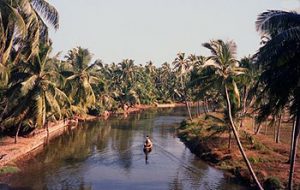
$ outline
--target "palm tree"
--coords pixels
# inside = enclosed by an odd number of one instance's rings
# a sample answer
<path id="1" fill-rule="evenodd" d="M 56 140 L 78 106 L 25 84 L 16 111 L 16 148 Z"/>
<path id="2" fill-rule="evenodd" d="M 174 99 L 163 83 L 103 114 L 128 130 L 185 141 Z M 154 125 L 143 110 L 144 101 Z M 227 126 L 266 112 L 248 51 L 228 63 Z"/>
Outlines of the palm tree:
<path id="1" fill-rule="evenodd" d="M 17 61 L 21 56 L 27 60 L 29 60 L 33 55 L 37 54 L 39 49 L 38 47 L 40 43 L 46 43 L 48 40 L 48 29 L 47 25 L 44 21 L 48 22 L 52 26 L 57 30 L 59 26 L 59 21 L 58 14 L 57 10 L 45 0 L 24 0 L 20 1 L 14 0 L 0 0 L 0 33 L 1 37 L 0 42 L 0 64 L 6 65 L 8 60 L 11 56 L 11 52 L 14 51 L 13 62 Z"/>
<path id="2" fill-rule="evenodd" d="M 134 65 L 134 60 L 130 59 L 125 59 L 121 61 L 123 62 L 118 63 L 118 65 L 112 65 L 113 69 L 112 77 L 113 81 L 111 89 L 112 93 L 112 97 L 116 100 L 120 102 L 120 106 L 124 109 L 129 105 L 139 104 L 140 100 L 135 88 L 136 87 L 137 77 L 137 67 L 138 66 Z"/>
<path id="3" fill-rule="evenodd" d="M 240 99 L 239 90 L 235 81 L 235 77 L 244 73 L 245 69 L 241 68 L 238 63 L 235 56 L 236 54 L 236 44 L 232 41 L 224 42 L 221 40 L 213 40 L 208 43 L 204 43 L 203 46 L 209 49 L 212 55 L 208 57 L 208 61 L 203 65 L 204 68 L 209 67 L 215 72 L 212 74 L 213 80 L 211 81 L 221 85 L 218 87 L 222 90 L 222 94 L 223 94 L 226 101 L 226 107 L 227 107 L 226 111 L 229 117 L 230 125 L 238 145 L 239 149 L 248 168 L 248 169 L 256 183 L 259 188 L 263 189 L 255 174 L 242 146 L 234 121 L 233 115 L 236 110 L 240 105 Z"/>
<path id="4" fill-rule="evenodd" d="M 44 0 L 25 0 L 21 1 L 13 0 L 0 0 L 0 87 L 1 91 L 6 91 L 8 83 L 10 77 L 9 74 L 14 64 L 18 63 L 22 59 L 28 61 L 33 56 L 38 53 L 38 47 L 39 43 L 47 43 L 48 39 L 48 28 L 44 21 L 46 21 L 57 30 L 58 26 L 58 13 L 54 7 Z M 8 107 L 7 99 L 0 97 L 3 104 L 3 110 L 0 116 L 0 121 Z"/>
<path id="5" fill-rule="evenodd" d="M 125 59 L 117 65 L 119 65 L 119 68 L 120 80 L 127 81 L 125 82 L 132 83 L 135 79 L 135 74 L 134 72 L 136 68 L 134 64 L 134 60 L 130 59 Z"/>
<path id="6" fill-rule="evenodd" d="M 197 110 L 199 116 L 200 112 L 200 103 L 199 101 L 202 100 L 203 102 L 203 108 L 205 113 L 208 113 L 209 109 L 208 108 L 208 99 L 218 100 L 218 96 L 214 96 L 213 94 L 215 94 L 213 88 L 207 89 L 209 88 L 202 88 L 209 83 L 209 82 L 205 80 L 207 75 L 209 75 L 209 69 L 203 69 L 203 65 L 207 60 L 207 58 L 203 56 L 199 56 L 191 55 L 190 54 L 189 59 L 193 67 L 192 68 L 190 75 L 190 80 L 188 84 L 189 88 L 193 89 L 193 95 L 194 97 L 198 102 L 198 108 Z"/>
<path id="7" fill-rule="evenodd" d="M 99 80 L 97 77 L 96 70 L 92 71 L 95 67 L 103 63 L 96 61 L 92 64 L 90 64 L 92 56 L 88 49 L 85 49 L 81 47 L 77 47 L 69 51 L 67 57 L 66 55 L 67 61 L 68 66 L 69 64 L 69 68 L 61 73 L 63 75 L 66 77 L 66 84 L 65 89 L 68 94 L 71 101 L 73 105 L 82 110 L 86 112 L 88 108 L 94 104 L 96 100 L 93 88 L 92 89 L 92 84 L 95 84 L 99 82 Z M 73 110 L 76 111 L 76 109 Z"/>
<path id="8" fill-rule="evenodd" d="M 9 104 L 7 112 L 4 114 L 1 126 L 9 127 L 17 125 L 18 126 L 15 137 L 15 143 L 17 143 L 18 134 L 22 125 L 28 125 L 32 128 L 43 127 L 48 119 L 61 119 L 62 115 L 62 109 L 66 107 L 70 107 L 70 103 L 64 92 L 57 88 L 55 83 L 54 83 L 49 79 L 58 74 L 53 71 L 46 71 L 45 66 L 48 60 L 49 60 L 48 55 L 50 51 L 50 46 L 40 46 L 40 50 L 38 55 L 34 57 L 27 63 L 21 62 L 16 66 L 14 68 L 11 73 L 10 86 L 6 92 L 6 94 Z"/>
<path id="9" fill-rule="evenodd" d="M 269 115 L 277 115 L 279 110 L 283 110 L 285 106 L 289 107 L 290 114 L 295 118 L 296 122 L 295 126 L 292 145 L 289 181 L 288 188 L 293 189 L 293 178 L 296 155 L 298 139 L 299 139 L 300 125 L 300 64 L 300 15 L 295 12 L 290 12 L 275 10 L 270 10 L 260 14 L 256 22 L 257 29 L 263 37 L 267 37 L 268 40 L 263 43 L 265 44 L 261 47 L 256 55 L 257 63 L 263 67 L 263 71 L 259 80 L 259 84 L 262 88 L 261 97 L 267 97 L 267 100 L 260 110 L 260 117 L 265 118 Z"/>
<path id="10" fill-rule="evenodd" d="M 190 66 L 190 60 L 186 58 L 185 57 L 185 53 L 178 53 L 177 56 L 173 62 L 175 72 L 179 80 L 179 88 L 177 89 L 175 89 L 178 95 L 182 98 L 186 105 L 188 113 L 190 120 L 192 120 L 192 118 L 190 108 L 188 104 L 188 91 L 186 83 Z"/>
<path id="11" fill-rule="evenodd" d="M 243 121 L 246 116 L 247 112 L 247 110 L 254 102 L 255 98 L 255 94 L 250 90 L 254 88 L 260 74 L 260 70 L 254 62 L 253 57 L 248 56 L 241 59 L 239 63 L 240 66 L 246 69 L 246 70 L 243 75 L 240 75 L 237 79 L 237 80 L 240 84 L 242 89 L 243 89 L 242 98 L 242 111 L 241 116 L 240 127 L 244 126 L 243 125 Z"/>
<path id="12" fill-rule="evenodd" d="M 175 79 L 174 74 L 169 63 L 165 62 L 166 63 L 163 63 L 161 67 L 157 69 L 157 75 L 155 83 L 157 99 L 163 102 L 170 102 L 175 100 L 171 97 L 173 97 L 175 84 L 176 83 Z"/>
<path id="13" fill-rule="evenodd" d="M 6 2 L 1 0 L 0 3 L 0 37 L 1 35 L 0 42 L 0 68 L 1 86 L 2 86 L 6 85 L 8 81 L 8 77 L 9 69 L 7 65 L 8 60 L 11 54 L 11 53 L 13 46 L 13 42 L 15 38 L 14 34 L 16 29 L 18 29 L 18 34 L 22 37 L 24 38 L 26 34 L 26 28 L 25 23 L 20 13 Z"/>
<path id="14" fill-rule="evenodd" d="M 157 74 L 156 72 L 156 68 L 151 60 L 148 62 L 147 62 L 146 66 L 145 64 L 146 73 L 150 75 L 150 77 L 154 79 Z"/>

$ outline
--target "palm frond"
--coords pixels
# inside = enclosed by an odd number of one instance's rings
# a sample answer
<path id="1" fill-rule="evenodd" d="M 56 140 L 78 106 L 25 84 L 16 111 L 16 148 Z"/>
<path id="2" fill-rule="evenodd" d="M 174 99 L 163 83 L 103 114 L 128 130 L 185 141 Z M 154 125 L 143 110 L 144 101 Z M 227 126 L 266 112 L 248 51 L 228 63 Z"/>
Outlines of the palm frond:
<path id="1" fill-rule="evenodd" d="M 37 10 L 42 14 L 45 19 L 46 20 L 56 29 L 60 28 L 59 27 L 59 16 L 58 12 L 55 8 L 54 6 L 50 5 L 47 1 L 43 0 L 31 0 L 32 4 L 36 10 Z"/>
<path id="2" fill-rule="evenodd" d="M 211 67 L 209 66 L 217 68 L 218 69 L 222 69 L 222 68 L 219 64 L 215 63 L 216 62 L 211 59 L 207 60 L 202 66 L 203 68 L 207 67 Z"/>
<path id="3" fill-rule="evenodd" d="M 289 12 L 278 10 L 270 10 L 265 12 L 264 12 L 259 15 L 256 22 L 256 29 L 263 35 L 268 34 L 272 36 L 276 35 L 280 32 L 286 30 L 287 30 L 292 27 L 296 27 L 300 25 L 300 15 L 295 12 Z"/>
<path id="4" fill-rule="evenodd" d="M 11 11 L 8 12 L 10 12 L 12 16 L 11 15 L 11 19 L 13 19 L 17 25 L 18 29 L 22 36 L 24 38 L 26 34 L 26 25 L 24 21 L 22 16 L 20 14 L 17 9 L 11 6 L 7 3 L 3 1 L 0 1 L 0 5 L 3 7 L 5 7 Z"/>
<path id="5" fill-rule="evenodd" d="M 33 88 L 36 83 L 36 79 L 39 77 L 36 75 L 34 75 L 32 76 L 25 81 L 21 83 L 22 85 L 21 89 L 21 93 L 24 95 L 26 95 L 28 92 L 29 91 Z"/>

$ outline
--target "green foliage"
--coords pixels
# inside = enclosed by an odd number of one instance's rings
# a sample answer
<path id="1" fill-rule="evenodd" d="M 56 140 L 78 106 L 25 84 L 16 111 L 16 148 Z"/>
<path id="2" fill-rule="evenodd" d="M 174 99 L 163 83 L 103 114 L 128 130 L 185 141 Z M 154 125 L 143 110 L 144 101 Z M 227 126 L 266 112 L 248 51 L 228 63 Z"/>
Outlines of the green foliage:
<path id="1" fill-rule="evenodd" d="M 249 159 L 250 162 L 254 164 L 258 163 L 259 161 L 257 158 L 250 156 Z"/>
<path id="2" fill-rule="evenodd" d="M 270 177 L 266 179 L 263 184 L 264 188 L 264 189 L 269 190 L 278 190 L 283 189 L 282 186 L 282 184 L 280 180 L 276 177 Z"/>
<path id="3" fill-rule="evenodd" d="M 253 149 L 261 151 L 264 151 L 268 149 L 261 143 L 257 141 L 256 141 L 253 146 Z"/>
<path id="4" fill-rule="evenodd" d="M 243 131 L 243 133 L 242 133 L 244 138 L 245 138 L 248 143 L 255 146 L 256 143 L 259 143 L 255 141 L 255 140 L 252 135 L 245 131 Z"/>
<path id="5" fill-rule="evenodd" d="M 89 115 L 98 116 L 102 113 L 104 112 L 103 108 L 98 105 L 94 105 L 96 106 L 92 106 L 88 108 L 88 112 L 87 112 Z"/>
<path id="6" fill-rule="evenodd" d="M 11 174 L 13 174 L 19 172 L 20 170 L 18 167 L 14 166 L 5 166 L 1 168 L 0 169 L 0 175 Z"/>
<path id="7" fill-rule="evenodd" d="M 259 121 L 265 120 L 270 115 L 275 115 L 286 106 L 289 108 L 292 115 L 296 115 L 297 111 L 299 112 L 300 102 L 300 88 L 299 84 L 300 72 L 300 64 L 299 60 L 300 51 L 299 47 L 300 43 L 299 35 L 300 31 L 299 27 L 300 23 L 299 19 L 300 15 L 295 12 L 289 12 L 283 11 L 272 10 L 261 13 L 258 17 L 256 24 L 257 24 L 257 29 L 265 39 L 264 44 L 259 50 L 257 54 L 255 55 L 256 61 L 263 70 L 259 78 L 257 92 L 259 96 L 260 108 Z"/>

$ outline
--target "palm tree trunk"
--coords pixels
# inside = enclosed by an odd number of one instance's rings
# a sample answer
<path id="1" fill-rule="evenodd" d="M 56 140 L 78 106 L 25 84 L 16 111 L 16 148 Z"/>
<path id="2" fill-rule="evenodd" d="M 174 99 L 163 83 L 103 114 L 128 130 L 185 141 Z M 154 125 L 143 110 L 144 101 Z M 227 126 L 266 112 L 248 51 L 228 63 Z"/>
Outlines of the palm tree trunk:
<path id="1" fill-rule="evenodd" d="M 197 116 L 200 116 L 200 103 L 201 102 L 197 101 Z"/>
<path id="2" fill-rule="evenodd" d="M 15 140 L 14 142 L 16 145 L 18 141 L 18 137 L 21 126 L 22 123 L 20 122 L 17 129 L 15 136 Z"/>
<path id="3" fill-rule="evenodd" d="M 187 100 L 185 100 L 186 107 L 188 112 L 189 118 L 191 121 L 192 119 L 191 113 L 190 109 L 189 104 Z"/>
<path id="4" fill-rule="evenodd" d="M 47 135 L 46 140 L 46 144 L 49 144 L 49 122 L 47 122 L 46 127 Z"/>
<path id="5" fill-rule="evenodd" d="M 282 115 L 280 113 L 277 127 L 276 141 L 276 143 L 279 143 L 280 141 L 280 128 L 282 119 Z"/>
<path id="6" fill-rule="evenodd" d="M 204 111 L 204 112 L 206 116 L 208 112 L 207 112 L 205 104 L 205 101 L 203 99 L 202 103 L 202 107 Z"/>
<path id="7" fill-rule="evenodd" d="M 246 110 L 247 101 L 248 93 L 248 89 L 245 85 L 244 87 L 244 91 L 243 104 L 243 112 L 245 115 L 247 108 Z"/>
<path id="8" fill-rule="evenodd" d="M 275 120 L 273 124 L 272 123 L 272 127 L 274 128 L 274 141 L 276 141 L 276 128 L 277 120 L 277 116 L 273 116 L 275 117 L 274 120 Z"/>
<path id="9" fill-rule="evenodd" d="M 299 134 L 300 128 L 300 111 L 299 109 L 296 118 L 295 131 L 293 132 L 295 132 L 293 140 L 293 144 L 292 148 L 290 164 L 290 171 L 289 176 L 288 189 L 291 190 L 293 189 L 293 182 L 294 170 L 296 157 L 298 141 Z"/>
<path id="10" fill-rule="evenodd" d="M 262 127 L 262 123 L 258 123 L 260 124 L 258 125 L 256 130 L 255 135 L 259 134 Z"/>
<path id="11" fill-rule="evenodd" d="M 290 150 L 290 154 L 289 158 L 288 163 L 290 163 L 292 155 L 293 145 L 295 133 L 296 123 L 297 118 L 295 116 L 294 118 L 293 125 L 291 135 Z"/>
<path id="12" fill-rule="evenodd" d="M 255 119 L 255 115 L 253 115 L 252 118 L 252 123 L 253 133 L 255 133 L 255 128 L 256 124 Z"/>
<path id="13" fill-rule="evenodd" d="M 1 121 L 4 115 L 8 110 L 8 106 L 9 102 L 7 101 L 4 109 L 0 115 L 0 121 Z M 5 101 L 6 101 L 6 100 L 5 99 Z"/>
<path id="14" fill-rule="evenodd" d="M 229 131 L 228 143 L 228 147 L 229 153 L 231 150 L 231 140 L 232 134 L 231 136 L 231 131 Z"/>
<path id="15" fill-rule="evenodd" d="M 240 123 L 240 127 L 238 128 L 242 128 L 243 127 L 243 123 L 247 109 L 246 111 L 246 105 L 248 93 L 247 87 L 245 85 L 244 87 L 244 92 L 243 103 L 243 107 L 242 118 Z"/>
<path id="16" fill-rule="evenodd" d="M 234 134 L 235 138 L 237 142 L 238 147 L 243 157 L 244 161 L 245 161 L 249 171 L 257 186 L 260 190 L 263 190 L 263 188 L 258 180 L 256 175 L 246 155 L 242 145 L 237 131 L 232 117 L 231 105 L 229 97 L 228 92 L 227 86 L 225 84 L 226 101 L 227 103 L 228 113 L 232 130 Z"/>
<path id="17" fill-rule="evenodd" d="M 207 112 L 208 114 L 209 112 L 209 108 L 207 99 L 205 97 L 205 105 Z"/>

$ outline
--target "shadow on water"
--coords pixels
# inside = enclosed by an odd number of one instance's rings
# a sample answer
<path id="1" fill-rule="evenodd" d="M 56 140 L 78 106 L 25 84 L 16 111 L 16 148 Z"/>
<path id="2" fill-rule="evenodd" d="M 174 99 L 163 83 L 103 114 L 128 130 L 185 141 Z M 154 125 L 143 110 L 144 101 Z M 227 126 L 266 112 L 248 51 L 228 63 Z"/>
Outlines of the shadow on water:
<path id="1" fill-rule="evenodd" d="M 132 114 L 125 118 L 113 117 L 105 121 L 89 122 L 83 123 L 76 129 L 52 141 L 43 152 L 39 154 L 22 165 L 22 172 L 12 176 L 6 183 L 10 185 L 10 189 L 26 190 L 55 189 L 67 190 L 72 189 L 80 190 L 99 189 L 245 189 L 244 187 L 227 182 L 222 172 L 207 165 L 196 157 L 180 142 L 176 136 L 175 129 L 186 116 L 185 108 L 173 108 L 175 109 L 150 110 L 137 114 Z M 151 152 L 143 152 L 143 147 L 144 139 L 147 134 L 152 138 L 154 145 Z"/>

